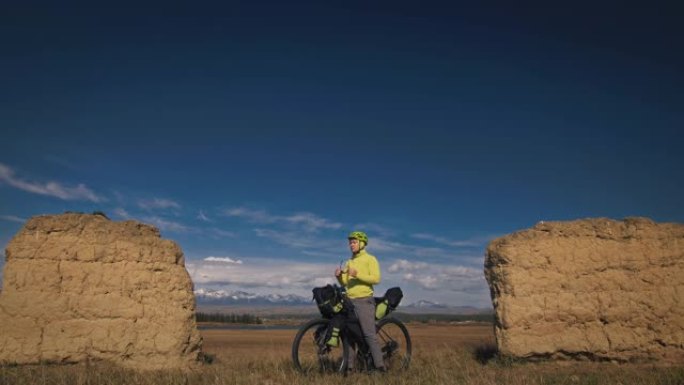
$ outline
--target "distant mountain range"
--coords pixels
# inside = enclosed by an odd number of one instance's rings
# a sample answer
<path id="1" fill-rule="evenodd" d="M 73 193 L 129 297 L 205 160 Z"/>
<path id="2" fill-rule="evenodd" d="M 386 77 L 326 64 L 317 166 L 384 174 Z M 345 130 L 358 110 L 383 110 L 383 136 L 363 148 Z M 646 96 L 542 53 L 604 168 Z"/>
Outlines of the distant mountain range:
<path id="1" fill-rule="evenodd" d="M 425 300 L 421 300 L 404 306 L 402 305 L 398 311 L 403 311 L 409 313 L 437 313 L 460 314 L 474 314 L 491 313 L 492 309 L 472 307 L 473 306 L 455 306 L 447 305 Z"/>
<path id="2" fill-rule="evenodd" d="M 215 290 L 207 289 L 199 289 L 194 292 L 198 304 L 215 305 L 277 305 L 281 306 L 286 305 L 311 305 L 311 300 L 297 295 L 291 294 L 282 295 L 278 294 L 272 294 L 262 295 L 240 291 Z"/>
<path id="3" fill-rule="evenodd" d="M 223 290 L 203 289 L 201 288 L 194 291 L 196 299 L 198 305 L 232 306 L 230 305 L 241 306 L 313 306 L 312 299 L 292 294 L 280 295 L 282 294 L 268 294 L 264 295 L 235 290 Z M 477 314 L 485 312 L 491 312 L 491 309 L 484 309 L 467 306 L 452 306 L 425 300 L 421 300 L 407 305 L 400 305 L 399 311 L 414 313 L 432 313 L 469 314 Z"/>
<path id="4" fill-rule="evenodd" d="M 407 307 L 422 308 L 434 308 L 432 309 L 448 308 L 449 306 L 447 305 L 434 302 L 426 300 L 420 300 L 416 302 L 405 306 Z"/>

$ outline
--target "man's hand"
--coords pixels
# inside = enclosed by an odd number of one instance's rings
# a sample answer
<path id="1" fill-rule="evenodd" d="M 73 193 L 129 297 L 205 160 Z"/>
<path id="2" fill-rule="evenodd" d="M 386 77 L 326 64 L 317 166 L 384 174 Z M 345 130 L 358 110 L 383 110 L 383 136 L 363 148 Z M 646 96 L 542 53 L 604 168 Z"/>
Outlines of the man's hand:
<path id="1" fill-rule="evenodd" d="M 335 270 L 335 277 L 338 277 L 339 278 L 342 272 L 341 268 L 337 267 Z"/>
<path id="2" fill-rule="evenodd" d="M 348 272 L 349 276 L 352 277 L 356 277 L 357 273 L 357 270 L 351 267 L 349 267 Z"/>

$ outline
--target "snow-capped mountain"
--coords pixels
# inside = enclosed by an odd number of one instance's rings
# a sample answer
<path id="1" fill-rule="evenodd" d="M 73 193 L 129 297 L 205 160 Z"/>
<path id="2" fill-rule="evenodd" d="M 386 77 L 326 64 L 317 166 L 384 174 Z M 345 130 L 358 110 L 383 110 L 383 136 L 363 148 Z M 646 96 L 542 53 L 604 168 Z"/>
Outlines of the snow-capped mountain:
<path id="1" fill-rule="evenodd" d="M 399 306 L 401 310 L 410 313 L 420 313 L 424 314 L 429 313 L 452 314 L 487 314 L 492 312 L 492 309 L 488 308 L 479 308 L 471 306 L 460 306 L 448 305 L 426 300 L 420 300 L 403 307 Z"/>
<path id="2" fill-rule="evenodd" d="M 405 307 L 424 308 L 446 308 L 449 306 L 442 304 L 426 300 L 420 300 L 418 301 L 410 304 Z"/>
<path id="3" fill-rule="evenodd" d="M 315 305 L 310 298 L 306 298 L 298 295 L 290 294 L 258 294 L 237 290 L 219 290 L 200 288 L 194 291 L 196 299 L 198 305 L 219 305 L 228 306 L 232 305 L 245 306 L 255 306 L 260 307 L 264 306 L 281 307 L 286 307 L 291 306 L 294 310 L 297 306 L 306 305 L 315 310 Z M 398 311 L 416 314 L 431 314 L 435 313 L 444 314 L 478 314 L 491 312 L 491 309 L 483 309 L 467 306 L 453 306 L 427 300 L 420 300 L 407 305 L 400 304 Z"/>
<path id="4" fill-rule="evenodd" d="M 294 294 L 270 294 L 262 295 L 241 291 L 221 290 L 205 289 L 201 288 L 194 291 L 195 296 L 198 304 L 229 305 L 302 305 L 311 304 L 311 300 Z"/>

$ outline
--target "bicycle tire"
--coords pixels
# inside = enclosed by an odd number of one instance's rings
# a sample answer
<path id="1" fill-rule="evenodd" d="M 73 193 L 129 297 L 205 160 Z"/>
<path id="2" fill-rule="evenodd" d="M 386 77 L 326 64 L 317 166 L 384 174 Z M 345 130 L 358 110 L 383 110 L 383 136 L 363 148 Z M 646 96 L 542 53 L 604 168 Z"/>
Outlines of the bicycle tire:
<path id="1" fill-rule="evenodd" d="M 314 372 L 327 373 L 344 373 L 347 366 L 346 358 L 349 347 L 347 341 L 341 338 L 339 346 L 335 347 L 327 346 L 324 340 L 325 332 L 329 324 L 330 320 L 321 318 L 312 320 L 303 325 L 298 331 L 294 339 L 292 347 L 292 358 L 295 368 L 302 373 L 310 373 Z"/>
<path id="2" fill-rule="evenodd" d="M 404 369 L 408 368 L 411 360 L 412 346 L 411 339 L 407 329 L 401 321 L 392 317 L 388 317 L 380 320 L 377 324 L 377 329 L 378 339 L 383 355 L 385 366 L 388 370 Z"/>

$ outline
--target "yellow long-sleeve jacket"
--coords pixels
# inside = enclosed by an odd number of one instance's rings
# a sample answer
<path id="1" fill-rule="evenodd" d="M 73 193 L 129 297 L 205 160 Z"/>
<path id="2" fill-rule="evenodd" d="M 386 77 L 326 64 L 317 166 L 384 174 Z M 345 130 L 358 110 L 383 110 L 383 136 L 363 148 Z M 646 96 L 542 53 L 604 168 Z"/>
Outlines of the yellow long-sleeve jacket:
<path id="1" fill-rule="evenodd" d="M 351 298 L 359 298 L 373 296 L 373 285 L 378 284 L 381 279 L 380 267 L 376 257 L 368 253 L 364 249 L 354 255 L 348 260 L 344 269 L 338 278 L 339 283 L 347 288 L 347 295 Z M 350 277 L 348 271 L 350 267 L 355 269 L 357 273 L 356 277 Z"/>

